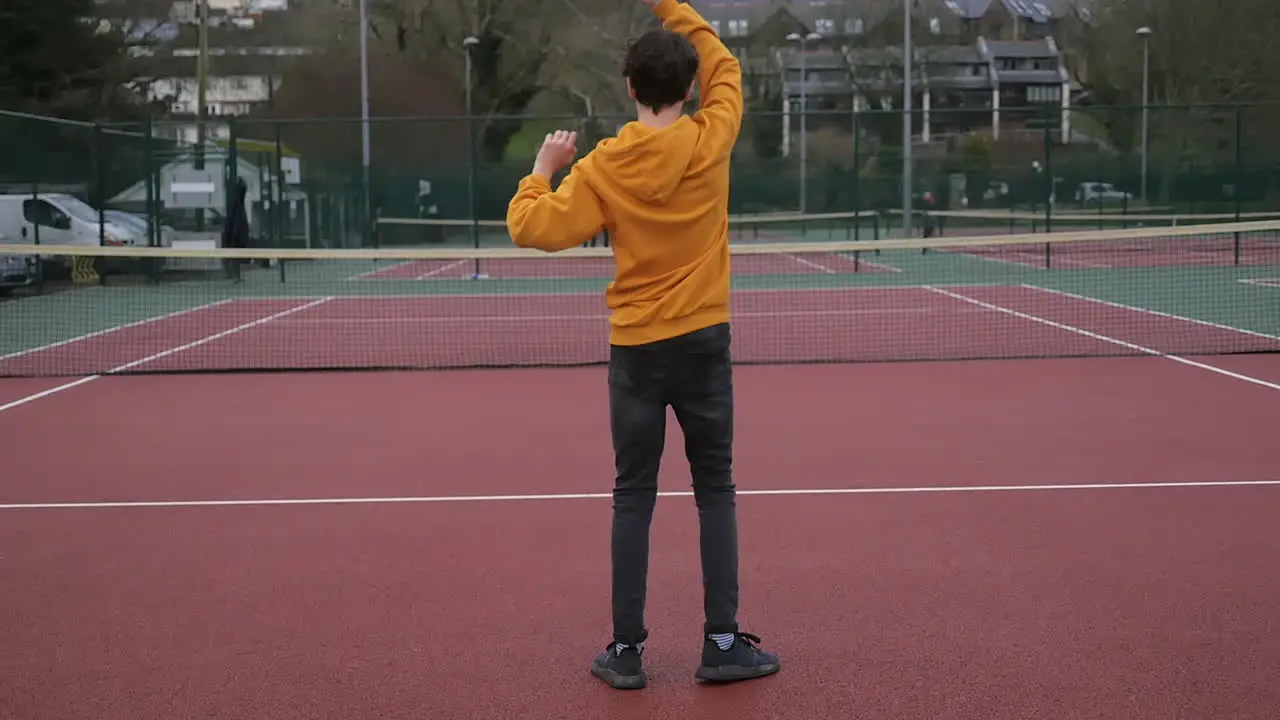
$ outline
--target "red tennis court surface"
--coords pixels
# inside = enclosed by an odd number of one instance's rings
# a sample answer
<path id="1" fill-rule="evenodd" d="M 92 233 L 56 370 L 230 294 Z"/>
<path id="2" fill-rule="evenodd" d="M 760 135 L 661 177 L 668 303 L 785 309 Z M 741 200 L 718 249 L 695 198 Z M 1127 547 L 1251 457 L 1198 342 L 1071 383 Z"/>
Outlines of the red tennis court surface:
<path id="1" fill-rule="evenodd" d="M 0 717 L 54 720 L 165 718 L 519 718 L 523 720 L 809 718 L 1271 718 L 1280 703 L 1280 639 L 1274 616 L 1280 596 L 1279 390 L 1162 357 L 740 368 L 737 373 L 743 625 L 784 658 L 780 675 L 734 687 L 694 686 L 701 604 L 695 509 L 689 496 L 661 498 L 652 537 L 647 690 L 619 694 L 589 676 L 586 664 L 609 638 L 609 489 L 612 477 L 604 369 L 103 377 L 0 412 L 6 471 L 0 480 L 0 575 L 7 611 L 0 614 Z M 690 481 L 673 425 L 661 481 L 664 492 L 687 492 Z M 1280 372 L 1280 357 L 1259 355 L 1255 372 Z"/>
<path id="2" fill-rule="evenodd" d="M 292 297 L 224 300 L 146 322 L 136 323 L 0 358 L 0 371 L 9 374 L 89 374 L 105 372 L 217 369 L 372 367 L 460 367 L 601 362 L 607 355 L 607 311 L 599 294 L 576 294 Z M 1280 351 L 1280 338 L 1025 285 L 1021 286 L 908 286 L 825 290 L 735 291 L 733 306 L 736 359 L 743 362 L 798 362 L 815 360 L 940 359 L 962 357 L 1090 356 L 1164 352 Z"/>
<path id="3" fill-rule="evenodd" d="M 857 272 L 881 273 L 901 270 L 871 258 L 842 253 L 805 252 L 801 253 L 737 254 L 733 259 L 733 271 L 737 276 L 785 274 L 827 274 Z M 615 263 L 612 257 L 595 258 L 532 258 L 480 259 L 479 272 L 493 278 L 511 279 L 522 278 L 553 279 L 591 278 L 611 279 L 615 272 Z M 418 280 L 471 278 L 477 271 L 476 261 L 471 258 L 451 260 L 416 260 L 401 262 L 354 276 L 358 280 Z"/>

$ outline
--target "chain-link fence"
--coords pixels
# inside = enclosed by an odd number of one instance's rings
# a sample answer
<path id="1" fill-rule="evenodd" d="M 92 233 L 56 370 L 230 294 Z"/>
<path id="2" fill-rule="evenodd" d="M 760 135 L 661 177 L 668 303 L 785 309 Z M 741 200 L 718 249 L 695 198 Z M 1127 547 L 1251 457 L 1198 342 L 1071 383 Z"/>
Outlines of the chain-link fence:
<path id="1" fill-rule="evenodd" d="M 118 222 L 93 226 L 101 242 L 125 225 L 135 228 L 139 244 L 194 241 L 217 243 L 235 178 L 245 180 L 253 244 L 271 247 L 348 247 L 443 242 L 446 235 L 479 245 L 479 224 L 501 220 L 517 181 L 529 170 L 542 136 L 557 128 L 579 129 L 583 153 L 618 130 L 630 117 L 535 116 L 374 119 L 368 125 L 368 163 L 360 120 L 218 118 L 197 132 L 195 122 L 153 121 L 129 125 L 80 123 L 0 112 L 0 194 L 73 197 L 104 218 L 113 210 Z M 1051 229 L 1056 215 L 1214 214 L 1236 216 L 1275 210 L 1280 196 L 1280 161 L 1274 131 L 1277 107 L 1267 105 L 983 109 L 917 108 L 912 116 L 911 195 L 914 210 L 1044 216 L 1036 226 Z M 747 113 L 732 162 L 730 212 L 735 215 L 791 213 L 879 213 L 888 227 L 900 226 L 904 191 L 902 115 L 896 110 Z M 421 224 L 380 224 L 378 218 L 421 219 Z"/>

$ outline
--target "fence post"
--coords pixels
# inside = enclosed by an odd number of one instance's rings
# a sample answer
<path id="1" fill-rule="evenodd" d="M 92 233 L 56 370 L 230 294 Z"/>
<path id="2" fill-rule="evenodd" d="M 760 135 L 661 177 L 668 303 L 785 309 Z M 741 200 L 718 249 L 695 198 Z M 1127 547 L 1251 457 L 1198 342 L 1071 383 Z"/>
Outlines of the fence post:
<path id="1" fill-rule="evenodd" d="M 477 219 L 476 183 L 477 179 L 477 162 L 475 125 L 474 116 L 469 111 L 467 123 L 468 127 L 468 202 L 469 206 L 468 215 L 470 222 L 470 233 L 474 249 L 479 247 L 479 237 Z"/>
<path id="2" fill-rule="evenodd" d="M 155 246 L 157 212 L 155 205 L 155 194 L 156 184 L 153 175 L 154 169 L 153 146 L 153 126 L 151 114 L 148 113 L 144 127 L 144 176 L 146 188 L 145 197 L 145 203 L 147 218 L 147 245 L 151 247 Z"/>
<path id="3" fill-rule="evenodd" d="M 1242 165 L 1243 161 L 1242 142 L 1243 126 L 1241 106 L 1237 105 L 1235 109 L 1235 133 L 1234 188 L 1233 196 L 1234 204 L 1234 222 L 1240 222 L 1242 205 L 1241 198 L 1243 179 Z M 1239 232 L 1235 232 L 1233 240 L 1233 264 L 1240 265 L 1241 238 Z"/>
<path id="4" fill-rule="evenodd" d="M 852 122 L 853 142 L 853 180 L 854 240 L 860 240 L 860 212 L 861 206 L 860 189 L 860 162 L 859 115 L 856 97 L 853 102 Z"/>
<path id="5" fill-rule="evenodd" d="M 91 164 L 93 168 L 95 189 L 92 195 L 92 204 L 98 208 L 99 234 L 99 246 L 105 245 L 105 215 L 106 193 L 104 188 L 105 182 L 105 170 L 102 157 L 103 149 L 103 135 L 101 123 L 95 121 L 93 125 L 93 139 L 91 153 Z"/>
<path id="6" fill-rule="evenodd" d="M 284 208 L 285 196 L 286 196 L 282 160 L 282 150 L 283 146 L 281 134 L 281 124 L 278 120 L 273 123 L 274 127 L 274 136 L 275 154 L 273 190 L 274 188 L 273 212 L 277 247 L 284 247 L 286 228 L 288 218 Z"/>
<path id="7" fill-rule="evenodd" d="M 1044 211 L 1044 230 L 1046 234 L 1052 233 L 1052 222 L 1053 206 L 1056 199 L 1056 187 L 1052 159 L 1052 114 L 1046 110 L 1044 121 L 1043 137 L 1044 151 Z M 1051 268 L 1051 241 L 1047 236 L 1044 249 L 1045 268 Z"/>

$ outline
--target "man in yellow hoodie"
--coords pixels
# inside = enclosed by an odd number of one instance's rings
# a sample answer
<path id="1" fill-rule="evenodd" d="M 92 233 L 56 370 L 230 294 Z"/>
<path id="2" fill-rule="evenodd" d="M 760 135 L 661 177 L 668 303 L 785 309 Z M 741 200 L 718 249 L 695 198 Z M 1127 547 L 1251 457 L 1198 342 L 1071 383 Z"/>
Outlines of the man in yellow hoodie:
<path id="1" fill-rule="evenodd" d="M 608 382 L 616 473 L 613 493 L 612 560 L 613 640 L 591 665 L 592 673 L 615 688 L 635 689 L 647 683 L 640 656 L 648 635 L 644 620 L 650 530 L 665 435 L 666 407 L 671 405 L 683 432 L 699 517 L 705 619 L 702 658 L 694 677 L 704 681 L 733 681 L 770 675 L 780 669 L 779 658 L 756 647 L 760 640 L 738 628 L 738 546 L 735 489 L 731 473 L 734 401 L 730 353 L 728 211 L 730 155 L 740 129 L 743 106 L 740 65 L 694 8 L 673 0 L 642 0 L 666 26 L 639 37 L 628 50 L 623 73 L 639 116 L 575 164 L 576 134 L 562 131 L 547 136 L 530 175 L 522 179 L 507 211 L 508 228 L 515 245 L 553 252 L 578 246 L 606 228 L 611 238 L 617 273 L 605 292 L 611 322 Z M 698 80 L 702 107 L 690 117 L 683 112 Z M 550 177 L 572 163 L 572 169 L 553 193 Z"/>

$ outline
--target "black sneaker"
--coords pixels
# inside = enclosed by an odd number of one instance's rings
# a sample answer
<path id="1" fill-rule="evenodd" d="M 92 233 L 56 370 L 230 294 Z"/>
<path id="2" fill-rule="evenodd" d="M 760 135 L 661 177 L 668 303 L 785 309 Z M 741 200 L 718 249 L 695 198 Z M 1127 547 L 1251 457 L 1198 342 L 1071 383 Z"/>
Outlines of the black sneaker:
<path id="1" fill-rule="evenodd" d="M 616 642 L 610 644 L 593 662 L 590 669 L 592 674 L 615 689 L 639 689 L 646 686 L 647 678 L 642 668 L 642 648 L 630 645 L 620 649 Z"/>
<path id="2" fill-rule="evenodd" d="M 756 647 L 761 639 L 748 633 L 738 632 L 728 650 L 721 651 L 710 635 L 705 636 L 701 665 L 695 673 L 695 679 L 707 682 L 730 682 L 758 678 L 777 673 L 780 668 L 779 658 Z"/>

